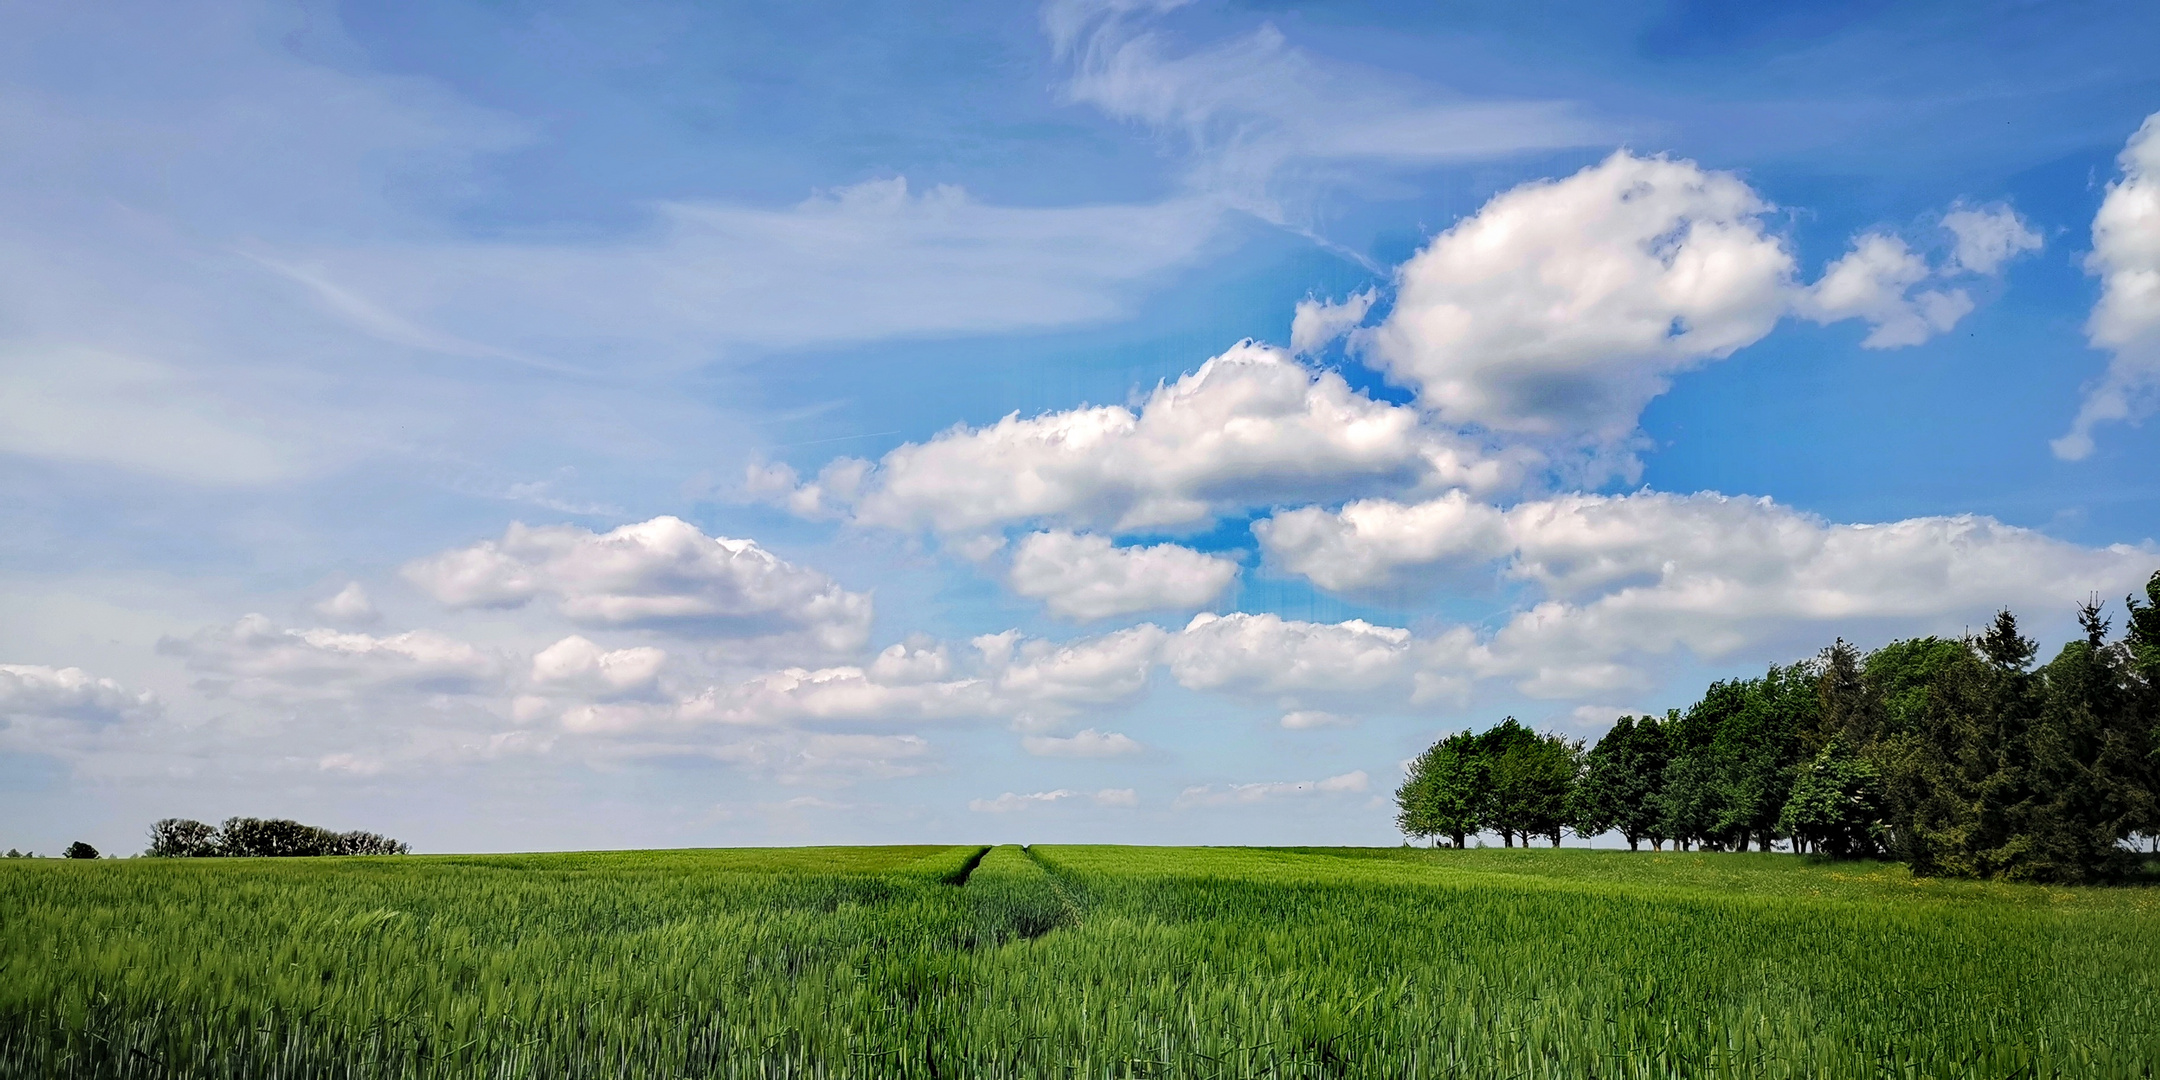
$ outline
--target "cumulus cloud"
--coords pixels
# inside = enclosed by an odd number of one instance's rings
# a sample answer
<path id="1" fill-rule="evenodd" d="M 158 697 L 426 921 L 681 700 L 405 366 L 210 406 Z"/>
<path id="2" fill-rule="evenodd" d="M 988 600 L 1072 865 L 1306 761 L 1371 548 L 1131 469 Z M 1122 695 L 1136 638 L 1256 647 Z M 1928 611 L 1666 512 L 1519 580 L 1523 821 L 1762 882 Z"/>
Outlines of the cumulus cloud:
<path id="1" fill-rule="evenodd" d="M 1379 626 L 1358 620 L 1327 624 L 1285 619 L 1276 614 L 1236 612 L 1228 615 L 1200 614 L 1166 645 L 1165 653 L 1172 675 L 1188 689 L 1233 689 L 1246 692 L 1279 693 L 1302 691 L 1365 691 L 1408 677 L 1411 668 L 1413 637 L 1407 629 Z"/>
<path id="2" fill-rule="evenodd" d="M 1911 291 L 1933 273 L 1926 261 L 1898 238 L 1871 232 L 1857 239 L 1852 250 L 1827 267 L 1822 277 L 1806 293 L 1800 309 L 1812 319 L 1826 323 L 1859 317 L 1871 325 L 1870 333 L 1860 342 L 1863 348 L 1883 349 L 1917 345 L 1952 327 L 1974 308 L 1970 296 L 1963 289 Z"/>
<path id="3" fill-rule="evenodd" d="M 1023 748 L 1032 755 L 1050 757 L 1101 758 L 1127 755 L 1140 752 L 1143 748 L 1140 743 L 1121 733 L 1104 733 L 1090 727 L 1070 737 L 1028 736 L 1022 740 Z"/>
<path id="4" fill-rule="evenodd" d="M 1388 583 L 1402 567 L 1482 565 L 1506 554 L 1511 546 L 1501 509 L 1453 491 L 1434 500 L 1412 504 L 1379 499 L 1353 501 L 1334 511 L 1312 506 L 1279 512 L 1252 525 L 1270 562 L 1330 590 L 1343 591 Z"/>
<path id="5" fill-rule="evenodd" d="M 349 625 L 368 625 L 380 621 L 380 615 L 364 588 L 357 582 L 349 582 L 337 593 L 313 606 L 314 613 L 328 621 Z"/>
<path id="6" fill-rule="evenodd" d="M 2101 295 L 2086 325 L 2089 344 L 2112 351 L 2105 376 L 2086 389 L 2081 406 L 2067 433 L 2050 444 L 2057 458 L 2080 461 L 2094 450 L 2093 429 L 2105 423 L 2139 420 L 2151 413 L 2160 384 L 2160 112 L 2145 119 L 2118 158 L 2123 175 L 2110 185 L 2092 225 L 2093 247 L 2085 262 L 2086 271 L 2101 278 Z"/>
<path id="7" fill-rule="evenodd" d="M 1982 275 L 1997 275 L 2006 263 L 2022 254 L 2039 251 L 2044 245 L 2043 236 L 2007 205 L 1973 207 L 1958 205 L 1944 215 L 1941 225 L 1955 237 L 1955 246 L 1946 269 Z"/>
<path id="8" fill-rule="evenodd" d="M 1564 179 L 1529 182 L 1502 193 L 1439 236 L 1396 270 L 1396 304 L 1385 321 L 1352 337 L 1364 356 L 1418 394 L 1421 403 L 1451 422 L 1533 439 L 1618 444 L 1632 435 L 1644 405 L 1667 389 L 1673 376 L 1761 340 L 1788 313 L 1826 322 L 1860 318 L 1873 326 L 1863 346 L 1887 348 L 1916 344 L 1949 328 L 1973 308 L 1970 296 L 1954 287 L 1913 291 L 1924 281 L 1958 272 L 1991 273 L 2039 240 L 2009 208 L 1954 209 L 1945 219 L 1958 244 L 1951 264 L 1935 269 L 1895 236 L 1864 233 L 1813 287 L 1796 283 L 1796 261 L 1784 240 L 1765 228 L 1771 205 L 1738 177 L 1684 160 L 1638 156 L 1623 150 Z"/>
<path id="9" fill-rule="evenodd" d="M 1159 626 L 1144 624 L 1063 644 L 1023 638 L 1015 631 L 978 637 L 973 641 L 994 681 L 998 698 L 1013 712 L 1016 722 L 1029 726 L 1059 719 L 1083 708 L 1105 706 L 1133 699 L 1145 689 L 1168 635 Z"/>
<path id="10" fill-rule="evenodd" d="M 1577 494 L 1527 502 L 1480 518 L 1481 539 L 1474 545 L 1455 544 L 1463 507 L 1365 505 L 1349 518 L 1299 511 L 1300 530 L 1262 533 L 1299 542 L 1269 556 L 1290 567 L 1310 565 L 1332 587 L 1360 587 L 1387 581 L 1403 568 L 1436 561 L 1488 564 L 1507 577 L 1535 585 L 1545 599 L 1518 613 L 1488 639 L 1469 643 L 1460 629 L 1403 648 L 1427 675 L 1516 678 L 1527 693 L 1562 697 L 1642 687 L 1644 674 L 1621 659 L 1683 647 L 1712 658 L 1763 645 L 1798 647 L 1829 631 L 1852 634 L 1872 621 L 1908 632 L 1954 632 L 1983 620 L 1999 605 L 2046 607 L 2096 592 L 2109 596 L 2133 587 L 2160 565 L 2160 552 L 2150 547 L 2084 548 L 1979 516 L 1929 517 L 1879 524 L 1836 524 L 1765 499 L 1643 492 L 1618 496 Z M 1420 525 L 1443 535 L 1421 537 Z"/>
<path id="11" fill-rule="evenodd" d="M 283 699 L 344 696 L 362 690 L 392 690 L 452 694 L 478 694 L 499 687 L 504 667 L 501 658 L 474 645 L 423 629 L 383 637 L 324 628 L 282 629 L 262 614 L 248 614 L 229 627 L 207 627 L 186 638 L 164 638 L 158 650 L 182 658 L 206 688 L 246 698 Z"/>
<path id="12" fill-rule="evenodd" d="M 573 690 L 602 695 L 631 695 L 651 692 L 656 686 L 660 671 L 667 658 L 666 651 L 653 647 L 637 647 L 608 651 L 583 636 L 571 635 L 534 655 L 529 676 L 536 685 L 553 690 Z"/>
<path id="13" fill-rule="evenodd" d="M 1369 787 L 1369 776 L 1364 770 L 1358 770 L 1318 780 L 1270 782 L 1194 786 L 1184 789 L 1172 804 L 1174 809 L 1252 804 L 1279 799 L 1365 792 Z"/>
<path id="14" fill-rule="evenodd" d="M 1237 561 L 1168 543 L 1142 547 L 1116 547 L 1107 536 L 1059 531 L 1032 533 L 1016 547 L 1008 579 L 1015 594 L 1043 600 L 1054 614 L 1088 621 L 1141 611 L 1201 607 L 1211 602 L 1238 576 Z"/>
<path id="15" fill-rule="evenodd" d="M 920 640 L 888 647 L 869 666 L 791 667 L 659 700 L 584 700 L 559 709 L 560 724 L 570 730 L 598 735 L 709 729 L 891 729 L 913 725 L 997 721 L 1036 731 L 1084 711 L 1122 704 L 1145 692 L 1166 636 L 1160 627 L 1145 624 L 1065 643 L 1026 638 L 1016 631 L 979 637 L 964 664 L 944 645 Z M 1113 746 L 1124 736 L 1085 734 L 1073 747 Z M 537 720 L 558 707 L 535 699 L 528 717 Z M 636 669 L 659 665 L 659 658 L 639 658 Z"/>
<path id="16" fill-rule="evenodd" d="M 99 726 L 152 717 L 162 711 L 162 702 L 151 692 L 130 690 L 113 679 L 94 676 L 77 667 L 56 668 L 47 666 L 0 664 L 0 720 L 13 724 L 28 721 L 61 721 Z"/>
<path id="17" fill-rule="evenodd" d="M 1307 730 L 1328 727 L 1350 726 L 1355 723 L 1355 718 L 1334 713 L 1315 710 L 1296 710 L 1284 714 L 1279 721 L 1280 727 L 1291 730 Z"/>
<path id="18" fill-rule="evenodd" d="M 1121 406 L 1086 407 L 1023 419 L 1015 413 L 986 428 L 956 427 L 924 443 L 903 445 L 874 464 L 845 458 L 824 469 L 814 483 L 783 493 L 768 473 L 763 490 L 795 509 L 848 514 L 859 524 L 959 533 L 1037 520 L 1120 531 L 1201 526 L 1230 508 L 1384 492 L 1463 487 L 1482 492 L 1507 486 L 1520 477 L 1520 461 L 1487 456 L 1452 432 L 1432 426 L 1416 409 L 1384 403 L 1352 390 L 1340 375 L 1301 366 L 1282 350 L 1245 341 L 1172 383 L 1159 384 L 1137 411 Z"/>
<path id="19" fill-rule="evenodd" d="M 404 569 L 407 580 L 450 607 L 516 608 L 542 595 L 555 597 L 562 615 L 586 625 L 655 628 L 727 636 L 799 635 L 818 647 L 836 652 L 853 651 L 867 640 L 873 610 L 869 595 L 845 591 L 823 573 L 782 560 L 751 540 L 708 536 L 681 519 L 665 516 L 600 534 L 575 526 L 532 527 L 514 522 L 501 538 L 416 561 Z"/>
<path id="20" fill-rule="evenodd" d="M 1451 227 L 1397 270 L 1397 303 L 1385 322 L 1360 336 L 1365 354 L 1449 421 L 1524 435 L 1618 439 L 1630 433 L 1644 404 L 1664 390 L 1672 374 L 1728 354 L 1766 335 L 1787 309 L 1794 259 L 1761 220 L 1771 207 L 1739 178 L 1682 160 L 1641 157 L 1622 151 L 1563 180 L 1526 183 L 1492 198 L 1479 212 Z"/>
<path id="21" fill-rule="evenodd" d="M 1295 306 L 1289 346 L 1293 355 L 1308 356 L 1318 353 L 1329 344 L 1349 333 L 1363 322 L 1377 296 L 1377 290 L 1369 288 L 1341 302 L 1323 301 L 1310 298 L 1302 300 Z"/>

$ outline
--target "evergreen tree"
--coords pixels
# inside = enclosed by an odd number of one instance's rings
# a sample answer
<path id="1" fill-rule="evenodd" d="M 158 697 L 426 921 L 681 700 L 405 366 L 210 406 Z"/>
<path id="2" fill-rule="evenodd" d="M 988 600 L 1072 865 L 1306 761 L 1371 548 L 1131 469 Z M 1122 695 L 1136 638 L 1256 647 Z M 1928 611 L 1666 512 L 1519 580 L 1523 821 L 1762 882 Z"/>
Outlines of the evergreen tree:
<path id="1" fill-rule="evenodd" d="M 2154 573 L 2145 586 L 2145 603 L 2132 596 L 2124 600 L 2129 613 L 2122 646 L 2126 654 L 2129 717 L 2125 726 L 2141 731 L 2149 747 L 2142 771 L 2145 808 L 2133 828 L 2151 840 L 2155 851 L 2160 851 L 2160 572 Z"/>

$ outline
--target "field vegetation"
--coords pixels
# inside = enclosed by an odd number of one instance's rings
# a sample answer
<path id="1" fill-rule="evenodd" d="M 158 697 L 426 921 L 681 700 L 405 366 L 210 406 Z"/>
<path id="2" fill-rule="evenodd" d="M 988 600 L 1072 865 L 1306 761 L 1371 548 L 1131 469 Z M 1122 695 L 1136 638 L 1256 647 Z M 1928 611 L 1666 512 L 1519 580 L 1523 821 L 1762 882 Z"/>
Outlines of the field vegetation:
<path id="1" fill-rule="evenodd" d="M 1673 1077 L 2149 1077 L 2160 1056 L 2160 891 L 2137 887 L 2063 887 L 1914 877 L 1898 864 L 1747 853 L 1557 850 L 1016 848 L 954 847 L 261 859 L 14 860 L 0 867 L 0 1075 L 106 1077 L 1256 1076 Z"/>

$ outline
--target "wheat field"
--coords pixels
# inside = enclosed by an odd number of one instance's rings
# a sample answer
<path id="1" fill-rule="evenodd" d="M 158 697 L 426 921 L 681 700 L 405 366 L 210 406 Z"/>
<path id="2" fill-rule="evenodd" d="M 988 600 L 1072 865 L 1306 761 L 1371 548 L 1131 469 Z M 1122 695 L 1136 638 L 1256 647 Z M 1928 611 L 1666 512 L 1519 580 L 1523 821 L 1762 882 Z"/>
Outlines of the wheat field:
<path id="1" fill-rule="evenodd" d="M 1813 862 L 1792 856 L 1550 850 L 1037 848 L 958 846 L 259 860 L 10 861 L 0 865 L 0 1076 L 121 1077 L 1698 1077 L 2151 1077 L 2160 1059 L 2160 889 L 2017 886 L 1915 879 L 1895 864 Z"/>

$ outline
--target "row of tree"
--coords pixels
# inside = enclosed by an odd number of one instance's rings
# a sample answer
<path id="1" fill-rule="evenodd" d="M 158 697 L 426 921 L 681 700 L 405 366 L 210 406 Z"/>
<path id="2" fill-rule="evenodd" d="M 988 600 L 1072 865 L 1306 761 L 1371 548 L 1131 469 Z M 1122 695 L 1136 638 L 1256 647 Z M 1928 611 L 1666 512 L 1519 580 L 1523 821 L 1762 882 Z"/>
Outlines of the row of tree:
<path id="1" fill-rule="evenodd" d="M 152 857 L 281 857 L 351 855 L 400 855 L 410 853 L 408 844 L 366 831 L 338 832 L 289 820 L 233 817 L 217 827 L 189 819 L 169 818 L 158 821 L 150 829 L 150 845 L 145 854 Z"/>
<path id="2" fill-rule="evenodd" d="M 2119 876 L 2134 868 L 2137 837 L 2160 841 L 2160 572 L 2127 602 L 2128 620 L 2118 639 L 2097 601 L 2081 608 L 2082 636 L 2036 667 L 2037 648 L 2006 610 L 1983 633 L 1955 640 L 1932 637 L 1899 641 L 1864 655 L 1841 640 L 1811 660 L 1772 668 L 1761 678 L 1715 682 L 1693 706 L 1658 717 L 1622 717 L 1594 746 L 1531 731 L 1510 718 L 1484 732 L 1450 734 L 1418 757 L 1398 794 L 1398 823 L 1407 835 L 1453 841 L 1492 831 L 1504 839 L 1619 833 L 1628 843 L 1738 850 L 1788 840 L 1796 852 L 1902 858 L 1919 873 L 2028 880 L 2085 881 Z"/>

